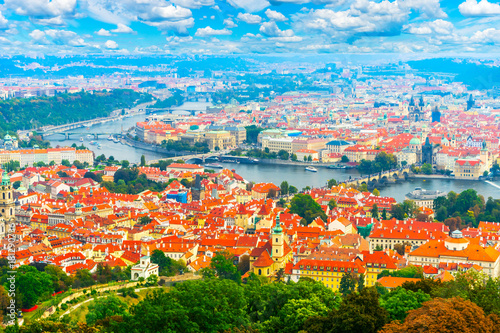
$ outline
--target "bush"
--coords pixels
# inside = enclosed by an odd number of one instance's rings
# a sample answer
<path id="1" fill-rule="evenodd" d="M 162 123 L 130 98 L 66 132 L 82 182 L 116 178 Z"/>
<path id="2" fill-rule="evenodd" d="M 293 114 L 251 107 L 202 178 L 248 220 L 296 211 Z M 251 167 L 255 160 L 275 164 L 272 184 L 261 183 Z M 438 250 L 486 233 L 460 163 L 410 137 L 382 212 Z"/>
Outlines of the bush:
<path id="1" fill-rule="evenodd" d="M 62 305 L 60 306 L 63 311 L 64 309 L 64 311 L 68 309 L 68 305 L 66 303 L 62 303 L 64 304 L 60 304 Z"/>

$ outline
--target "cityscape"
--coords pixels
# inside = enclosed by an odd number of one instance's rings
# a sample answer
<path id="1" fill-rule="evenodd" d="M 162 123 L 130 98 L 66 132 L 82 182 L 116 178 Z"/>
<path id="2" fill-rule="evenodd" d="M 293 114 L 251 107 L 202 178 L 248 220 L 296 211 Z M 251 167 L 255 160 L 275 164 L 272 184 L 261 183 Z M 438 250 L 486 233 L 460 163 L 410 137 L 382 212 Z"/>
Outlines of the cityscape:
<path id="1" fill-rule="evenodd" d="M 286 0 L 123 0 L 5 0 L 0 6 L 0 318 L 0 332 L 164 332 L 285 333 L 500 332 L 500 62 L 498 55 L 500 8 L 498 1 Z"/>

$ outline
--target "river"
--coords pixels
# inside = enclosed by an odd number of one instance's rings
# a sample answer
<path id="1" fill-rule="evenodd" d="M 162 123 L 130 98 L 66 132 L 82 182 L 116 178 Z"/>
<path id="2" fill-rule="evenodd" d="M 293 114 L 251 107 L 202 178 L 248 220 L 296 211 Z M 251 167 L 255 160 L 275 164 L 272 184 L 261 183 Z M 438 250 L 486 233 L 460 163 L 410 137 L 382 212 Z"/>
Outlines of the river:
<path id="1" fill-rule="evenodd" d="M 306 186 L 315 187 L 325 186 L 328 180 L 332 178 L 341 181 L 358 175 L 356 170 L 335 170 L 318 167 L 318 173 L 313 173 L 305 171 L 303 166 L 287 165 L 270 165 L 260 164 L 256 165 L 224 163 L 227 168 L 232 169 L 247 180 L 257 182 L 272 182 L 278 185 L 285 180 L 300 190 Z M 81 133 L 84 138 L 84 145 L 93 150 L 97 155 L 104 154 L 120 160 L 126 159 L 133 163 L 139 163 L 141 155 L 145 155 L 146 161 L 166 157 L 161 154 L 131 147 L 118 143 L 109 142 L 106 137 L 100 137 L 97 141 L 101 144 L 102 150 L 88 143 L 91 141 L 85 138 L 87 134 L 97 132 L 119 133 L 135 125 L 136 121 L 144 121 L 145 115 L 141 114 L 127 118 L 92 126 L 89 130 L 82 128 L 69 131 L 73 133 Z M 417 187 L 421 187 L 430 190 L 451 191 L 460 192 L 466 189 L 473 188 L 486 198 L 490 196 L 500 200 L 500 185 L 500 181 L 491 182 L 459 180 L 435 179 L 411 179 L 407 181 L 379 188 L 381 195 L 393 197 L 399 202 L 404 201 L 404 195 Z M 70 140 L 66 140 L 60 135 L 55 135 L 48 138 L 53 146 L 69 146 L 75 143 L 80 146 L 79 135 L 73 135 Z M 186 110 L 205 110 L 209 103 L 203 102 L 189 102 L 175 108 L 175 113 L 182 113 Z"/>

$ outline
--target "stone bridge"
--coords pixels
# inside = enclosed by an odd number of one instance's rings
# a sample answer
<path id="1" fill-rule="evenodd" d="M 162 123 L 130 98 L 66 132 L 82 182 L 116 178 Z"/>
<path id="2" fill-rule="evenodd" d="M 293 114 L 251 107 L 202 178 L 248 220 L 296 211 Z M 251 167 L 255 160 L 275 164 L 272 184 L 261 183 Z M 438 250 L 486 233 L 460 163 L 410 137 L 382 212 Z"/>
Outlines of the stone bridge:
<path id="1" fill-rule="evenodd" d="M 394 183 L 400 180 L 404 180 L 408 178 L 411 174 L 410 167 L 407 167 L 399 169 L 395 169 L 365 176 L 349 179 L 340 184 L 345 184 L 346 187 L 355 186 L 359 186 L 363 184 L 366 184 L 368 188 L 373 188 L 385 186 L 389 183 Z"/>

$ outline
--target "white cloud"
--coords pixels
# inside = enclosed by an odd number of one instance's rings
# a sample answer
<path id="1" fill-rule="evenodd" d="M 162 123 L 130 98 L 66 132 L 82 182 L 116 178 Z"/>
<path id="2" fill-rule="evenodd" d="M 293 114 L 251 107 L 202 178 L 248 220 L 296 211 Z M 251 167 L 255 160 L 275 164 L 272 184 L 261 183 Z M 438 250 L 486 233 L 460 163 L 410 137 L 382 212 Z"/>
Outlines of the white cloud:
<path id="1" fill-rule="evenodd" d="M 77 3 L 77 0 L 4 0 L 4 6 L 14 11 L 17 15 L 28 16 L 35 18 L 47 18 L 61 16 L 70 16 L 74 15 Z"/>
<path id="2" fill-rule="evenodd" d="M 172 0 L 170 1 L 176 5 L 177 5 L 188 8 L 194 9 L 198 9 L 205 6 L 211 6 L 215 5 L 215 4 L 214 0 Z"/>
<path id="3" fill-rule="evenodd" d="M 57 17 L 46 18 L 34 19 L 34 21 L 36 24 L 53 26 L 64 26 L 67 24 L 66 23 L 61 16 L 55 16 Z"/>
<path id="4" fill-rule="evenodd" d="M 460 13 L 464 16 L 470 16 L 472 17 L 483 16 L 500 15 L 500 4 L 491 3 L 486 0 L 481 0 L 479 3 L 475 0 L 467 0 L 458 6 Z"/>
<path id="5" fill-rule="evenodd" d="M 237 24 L 235 23 L 234 22 L 231 18 L 226 18 L 228 19 L 224 19 L 223 24 L 224 24 L 226 28 L 233 28 L 237 27 Z"/>
<path id="6" fill-rule="evenodd" d="M 278 21 L 284 21 L 288 20 L 282 13 L 269 9 L 268 8 L 265 12 L 266 16 L 271 20 Z"/>
<path id="7" fill-rule="evenodd" d="M 366 0 L 357 0 L 351 4 L 349 9 L 342 11 L 336 11 L 329 9 L 321 9 L 311 10 L 293 15 L 294 28 L 308 32 L 321 32 L 333 38 L 340 38 L 347 39 L 351 37 L 376 36 L 391 36 L 400 35 L 404 23 L 407 22 L 409 15 L 409 10 L 401 7 L 397 1 L 391 2 L 386 0 L 379 3 Z"/>
<path id="8" fill-rule="evenodd" d="M 96 35 L 103 36 L 111 36 L 111 34 L 108 30 L 101 28 L 99 31 L 95 32 Z"/>
<path id="9" fill-rule="evenodd" d="M 124 24 L 120 23 L 118 23 L 116 29 L 111 30 L 111 32 L 116 33 L 134 33 L 133 29 L 132 29 Z"/>
<path id="10" fill-rule="evenodd" d="M 31 37 L 32 41 L 36 43 L 37 44 L 49 44 L 49 42 L 46 37 L 44 32 L 38 29 L 34 29 L 29 35 Z"/>
<path id="11" fill-rule="evenodd" d="M 302 38 L 294 35 L 293 29 L 284 30 L 280 30 L 275 21 L 270 21 L 268 22 L 264 22 L 261 26 L 259 30 L 264 36 L 269 37 L 270 40 L 277 40 L 283 42 L 297 42 L 302 40 Z"/>
<path id="12" fill-rule="evenodd" d="M 255 15 L 248 13 L 240 13 L 242 12 L 238 13 L 237 18 L 238 19 L 245 22 L 249 24 L 259 24 L 262 20 L 262 19 L 259 15 Z"/>
<path id="13" fill-rule="evenodd" d="M 494 28 L 490 28 L 482 31 L 478 31 L 469 39 L 473 42 L 480 43 L 500 43 L 500 30 L 498 30 Z"/>
<path id="14" fill-rule="evenodd" d="M 270 6 L 270 3 L 266 0 L 227 0 L 233 7 L 237 8 L 241 8 L 248 12 L 257 12 L 262 10 Z"/>
<path id="15" fill-rule="evenodd" d="M 195 34 L 196 37 L 210 37 L 220 35 L 231 35 L 232 33 L 232 31 L 231 31 L 226 28 L 219 30 L 214 29 L 208 26 L 207 27 L 198 29 Z"/>
<path id="16" fill-rule="evenodd" d="M 105 42 L 104 47 L 108 49 L 116 49 L 118 48 L 118 44 L 114 41 L 113 40 L 109 40 Z"/>
<path id="17" fill-rule="evenodd" d="M 426 22 L 419 25 L 411 24 L 405 27 L 406 31 L 411 34 L 424 35 L 436 34 L 441 35 L 447 35 L 452 34 L 454 30 L 454 26 L 451 22 L 440 19 L 430 22 Z"/>
<path id="18" fill-rule="evenodd" d="M 179 20 L 186 19 L 192 16 L 191 10 L 179 6 L 169 5 L 170 6 L 159 7 L 155 7 L 157 6 L 151 8 L 146 12 L 139 14 L 140 18 L 146 21 L 153 21 L 153 22 L 157 21 L 170 20 L 174 21 Z"/>
<path id="19" fill-rule="evenodd" d="M 1 10 L 0 13 L 0 30 L 4 30 L 9 28 L 8 20 L 3 16 Z"/>
<path id="20" fill-rule="evenodd" d="M 88 46 L 88 44 L 76 33 L 71 31 L 63 30 L 51 29 L 43 31 L 35 28 L 29 35 L 34 43 L 42 45 L 49 44 L 53 44 L 67 46 L 79 47 Z"/>
<path id="21" fill-rule="evenodd" d="M 406 8 L 416 10 L 423 14 L 424 18 L 445 18 L 449 16 L 444 12 L 440 6 L 440 0 L 403 0 L 400 4 L 400 6 Z"/>
<path id="22" fill-rule="evenodd" d="M 295 4 L 302 4 L 311 3 L 319 5 L 338 6 L 342 5 L 347 1 L 345 0 L 270 0 L 271 4 L 276 5 L 284 4 L 288 3 Z"/>

